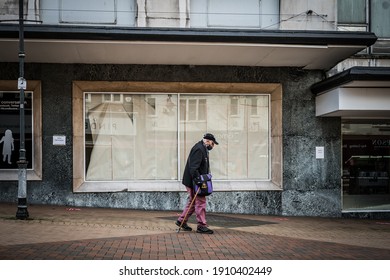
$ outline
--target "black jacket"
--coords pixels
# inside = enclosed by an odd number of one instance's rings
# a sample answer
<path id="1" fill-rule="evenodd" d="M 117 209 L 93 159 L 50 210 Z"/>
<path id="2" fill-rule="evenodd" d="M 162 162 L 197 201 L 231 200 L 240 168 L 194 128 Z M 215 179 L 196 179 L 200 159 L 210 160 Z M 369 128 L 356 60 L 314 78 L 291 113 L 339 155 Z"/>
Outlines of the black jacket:
<path id="1" fill-rule="evenodd" d="M 193 187 L 193 179 L 197 177 L 202 174 L 206 174 L 209 173 L 209 160 L 208 151 L 204 145 L 202 140 L 193 146 L 189 154 L 183 175 L 182 184 L 189 187 Z"/>

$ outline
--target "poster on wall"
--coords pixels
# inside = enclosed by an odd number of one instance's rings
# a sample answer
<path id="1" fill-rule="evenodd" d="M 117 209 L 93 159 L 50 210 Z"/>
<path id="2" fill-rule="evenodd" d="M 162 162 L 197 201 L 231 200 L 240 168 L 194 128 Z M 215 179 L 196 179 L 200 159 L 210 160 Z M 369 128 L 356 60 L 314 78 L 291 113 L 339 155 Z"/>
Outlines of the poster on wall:
<path id="1" fill-rule="evenodd" d="M 0 159 L 0 169 L 18 169 L 17 161 L 19 160 L 20 138 L 20 118 L 19 99 L 20 93 L 11 91 L 0 91 L 0 152 L 1 150 Z M 28 162 L 27 168 L 31 169 L 33 165 L 33 130 L 32 132 L 33 123 L 32 104 L 33 92 L 25 92 L 25 100 L 24 104 L 25 118 L 25 139 L 26 159 Z"/>

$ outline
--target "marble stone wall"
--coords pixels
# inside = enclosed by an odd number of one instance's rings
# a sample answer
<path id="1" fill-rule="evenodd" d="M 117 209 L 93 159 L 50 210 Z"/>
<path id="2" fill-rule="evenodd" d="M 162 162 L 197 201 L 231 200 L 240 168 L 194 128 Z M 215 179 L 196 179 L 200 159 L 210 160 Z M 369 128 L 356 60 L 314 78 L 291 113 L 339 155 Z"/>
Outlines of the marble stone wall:
<path id="1" fill-rule="evenodd" d="M 289 76 L 291 77 L 284 86 L 283 99 L 283 155 L 284 159 L 283 178 L 282 211 L 283 215 L 318 216 L 339 216 L 341 211 L 341 118 L 315 118 L 315 97 L 308 92 L 308 87 L 317 81 L 317 75 L 305 75 L 305 78 Z M 324 159 L 316 159 L 316 147 L 324 147 Z"/>
<path id="2" fill-rule="evenodd" d="M 169 66 L 147 65 L 77 65 L 55 64 L 25 64 L 25 79 L 42 80 L 42 128 L 43 180 L 27 183 L 28 203 L 35 204 L 106 207 L 153 210 L 181 210 L 186 200 L 186 193 L 160 192 L 72 193 L 72 80 L 95 81 L 153 81 L 178 82 L 281 83 L 283 90 L 283 191 L 229 192 L 217 192 L 208 198 L 208 211 L 213 212 L 299 216 L 341 216 L 341 166 L 340 120 L 336 118 L 315 118 L 315 99 L 309 89 L 312 84 L 323 79 L 321 71 L 306 71 L 295 68 L 226 67 L 210 66 Z M 17 181 L 0 181 L 0 202 L 17 202 Z M 0 80 L 16 80 L 18 76 L 18 63 L 0 63 Z M 52 146 L 52 137 L 56 134 L 67 135 L 66 146 Z M 315 159 L 315 146 L 325 146 L 325 159 Z"/>

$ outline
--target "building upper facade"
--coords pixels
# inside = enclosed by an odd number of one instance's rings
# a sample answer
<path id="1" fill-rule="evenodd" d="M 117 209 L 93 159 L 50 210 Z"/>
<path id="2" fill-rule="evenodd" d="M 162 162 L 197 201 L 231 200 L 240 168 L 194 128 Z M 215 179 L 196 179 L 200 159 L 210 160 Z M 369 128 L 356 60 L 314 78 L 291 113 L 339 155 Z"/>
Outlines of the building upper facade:
<path id="1" fill-rule="evenodd" d="M 99 36 L 104 39 L 118 32 L 137 29 L 138 34 L 145 32 L 166 32 L 170 30 L 194 30 L 218 38 L 220 30 L 233 31 L 237 34 L 250 34 L 250 40 L 242 40 L 244 44 L 265 43 L 252 38 L 263 32 L 281 32 L 279 36 L 267 42 L 274 44 L 289 38 L 300 37 L 295 35 L 294 31 L 301 31 L 311 37 L 310 33 L 326 34 L 320 38 L 329 48 L 337 46 L 340 42 L 330 42 L 327 38 L 338 37 L 335 33 L 351 32 L 349 33 L 369 32 L 374 33 L 378 38 L 375 43 L 366 48 L 361 46 L 336 57 L 332 66 L 328 64 L 318 68 L 327 70 L 336 65 L 329 73 L 333 74 L 353 66 L 390 66 L 390 30 L 385 27 L 390 26 L 390 1 L 386 0 L 299 0 L 295 1 L 253 0 L 149 0 L 24 0 L 24 17 L 26 25 L 32 25 L 68 28 L 63 33 L 70 33 L 84 29 L 86 34 L 99 30 Z M 19 0 L 0 0 L 0 30 L 12 24 L 18 24 L 19 12 Z M 289 49 L 290 59 L 283 59 L 287 65 L 264 63 L 250 64 L 227 59 L 225 65 L 272 66 L 300 66 L 309 69 L 317 69 L 314 63 L 289 63 L 289 60 L 294 60 L 294 52 Z M 52 34 L 53 39 L 75 39 L 63 34 Z M 89 63 L 87 62 L 107 63 L 111 61 L 72 61 L 68 62 Z M 312 45 L 304 41 L 297 41 L 297 45 Z M 144 61 L 124 61 L 124 63 L 148 63 Z M 156 60 L 149 63 L 164 64 L 164 61 Z M 229 43 L 240 43 L 242 38 L 240 38 Z M 179 61 L 171 63 L 183 64 L 185 60 Z M 43 59 L 35 59 L 30 62 L 39 62 Z M 3 38 L 10 35 L 4 33 Z M 6 50 L 2 56 L 8 55 Z M 222 64 L 215 61 L 216 66 Z M 139 47 L 145 50 L 145 45 Z M 9 61 L 2 57 L 2 61 Z"/>

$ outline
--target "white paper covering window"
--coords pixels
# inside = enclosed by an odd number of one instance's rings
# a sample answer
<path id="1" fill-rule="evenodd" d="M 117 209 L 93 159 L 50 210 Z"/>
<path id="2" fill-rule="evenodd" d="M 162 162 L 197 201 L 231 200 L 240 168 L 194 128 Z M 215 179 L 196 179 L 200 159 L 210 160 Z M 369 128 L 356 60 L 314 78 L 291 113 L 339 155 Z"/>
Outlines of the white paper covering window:
<path id="1" fill-rule="evenodd" d="M 84 97 L 85 107 L 85 143 L 86 181 L 174 180 L 180 180 L 189 151 L 196 142 L 201 140 L 205 132 L 213 133 L 220 144 L 211 151 L 211 170 L 215 179 L 225 180 L 269 180 L 269 95 L 207 95 L 163 93 L 150 94 L 140 93 L 86 93 Z"/>

